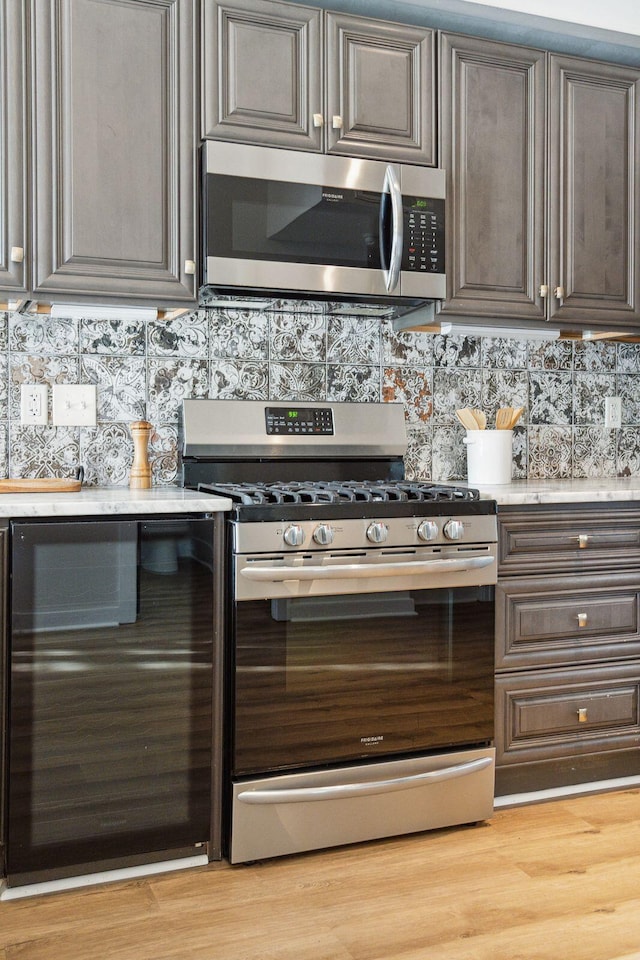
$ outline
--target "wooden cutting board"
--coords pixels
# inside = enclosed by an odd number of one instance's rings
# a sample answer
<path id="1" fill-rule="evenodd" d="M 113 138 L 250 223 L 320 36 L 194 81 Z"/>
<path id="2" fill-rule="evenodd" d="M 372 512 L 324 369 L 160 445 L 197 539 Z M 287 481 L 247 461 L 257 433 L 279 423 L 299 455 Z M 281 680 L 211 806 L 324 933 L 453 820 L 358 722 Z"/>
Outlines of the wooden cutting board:
<path id="1" fill-rule="evenodd" d="M 81 480 L 57 478 L 19 478 L 17 479 L 0 479 L 0 494 L 11 493 L 73 492 L 81 490 Z"/>

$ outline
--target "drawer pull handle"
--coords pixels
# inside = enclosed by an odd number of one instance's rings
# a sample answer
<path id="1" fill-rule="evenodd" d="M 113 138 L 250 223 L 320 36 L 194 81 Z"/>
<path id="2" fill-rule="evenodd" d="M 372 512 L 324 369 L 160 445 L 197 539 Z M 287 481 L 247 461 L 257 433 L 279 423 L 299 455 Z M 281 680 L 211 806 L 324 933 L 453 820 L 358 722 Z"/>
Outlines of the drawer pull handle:
<path id="1" fill-rule="evenodd" d="M 578 627 L 581 628 L 586 627 L 588 623 L 588 617 L 587 613 L 578 613 L 576 618 L 578 622 Z"/>
<path id="2" fill-rule="evenodd" d="M 589 535 L 584 534 L 580 534 L 580 535 L 572 537 L 569 539 L 578 541 L 578 545 L 581 550 L 587 547 L 590 538 Z"/>
<path id="3" fill-rule="evenodd" d="M 585 708 L 580 708 L 577 710 L 578 722 L 583 723 L 588 722 L 588 710 L 585 706 Z"/>

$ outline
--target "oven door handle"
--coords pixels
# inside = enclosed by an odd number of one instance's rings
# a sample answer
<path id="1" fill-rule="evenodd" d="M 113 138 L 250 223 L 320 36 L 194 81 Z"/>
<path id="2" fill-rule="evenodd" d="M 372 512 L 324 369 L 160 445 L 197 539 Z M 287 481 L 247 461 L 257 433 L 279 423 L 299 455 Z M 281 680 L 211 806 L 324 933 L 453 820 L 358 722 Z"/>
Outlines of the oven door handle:
<path id="1" fill-rule="evenodd" d="M 494 561 L 493 556 L 484 556 L 459 559 L 450 559 L 406 562 L 363 564 L 291 566 L 268 566 L 248 565 L 241 569 L 241 575 L 250 581 L 271 582 L 298 581 L 321 579 L 365 579 L 374 577 L 415 576 L 431 573 L 465 572 L 480 569 L 491 565 Z"/>
<path id="2" fill-rule="evenodd" d="M 261 804 L 290 803 L 310 801 L 317 801 L 383 794 L 418 787 L 426 783 L 445 781 L 472 774 L 487 768 L 493 761 L 491 757 L 484 757 L 436 770 L 385 780 L 357 783 L 349 783 L 324 786 L 257 790 L 249 790 L 239 793 L 238 800 L 250 804 Z"/>

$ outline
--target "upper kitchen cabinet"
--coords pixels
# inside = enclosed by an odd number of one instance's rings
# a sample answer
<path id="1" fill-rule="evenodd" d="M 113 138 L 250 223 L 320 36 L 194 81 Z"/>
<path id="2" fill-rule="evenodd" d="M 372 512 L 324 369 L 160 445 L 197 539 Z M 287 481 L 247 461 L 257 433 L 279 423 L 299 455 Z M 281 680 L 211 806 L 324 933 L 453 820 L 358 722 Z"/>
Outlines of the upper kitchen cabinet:
<path id="1" fill-rule="evenodd" d="M 555 321 L 619 324 L 640 324 L 640 126 L 640 73 L 639 69 L 553 55 L 549 56 L 549 245 L 548 252 L 549 318 Z"/>
<path id="2" fill-rule="evenodd" d="M 271 0 L 203 0 L 202 93 L 203 137 L 430 165 L 435 164 L 435 34 L 431 30 L 315 9 Z"/>
<path id="3" fill-rule="evenodd" d="M 0 290 L 7 294 L 7 299 L 20 298 L 26 291 L 24 253 L 27 246 L 27 213 L 25 205 L 25 167 L 27 152 L 25 113 L 26 109 L 25 46 L 25 9 L 17 2 L 0 4 Z"/>
<path id="4" fill-rule="evenodd" d="M 470 317 L 545 319 L 545 304 L 539 293 L 545 270 L 545 52 L 471 37 L 445 35 L 441 36 L 441 163 L 447 172 L 447 295 L 441 313 Z"/>
<path id="5" fill-rule="evenodd" d="M 140 302 L 156 305 L 195 304 L 196 208 L 195 181 L 196 126 L 194 105 L 195 71 L 194 0 L 57 0 L 56 4 L 29 0 L 32 27 L 31 54 L 33 77 L 33 232 L 32 291 L 35 298 Z"/>
<path id="6" fill-rule="evenodd" d="M 543 51 L 460 36 L 442 35 L 441 164 L 449 172 L 447 265 L 448 295 L 442 307 L 442 315 L 499 319 L 546 320 L 573 325 L 633 326 L 640 323 L 640 289 L 637 251 L 640 240 L 640 221 L 636 215 L 640 161 L 640 136 L 638 123 L 640 70 L 598 62 L 547 54 Z"/>

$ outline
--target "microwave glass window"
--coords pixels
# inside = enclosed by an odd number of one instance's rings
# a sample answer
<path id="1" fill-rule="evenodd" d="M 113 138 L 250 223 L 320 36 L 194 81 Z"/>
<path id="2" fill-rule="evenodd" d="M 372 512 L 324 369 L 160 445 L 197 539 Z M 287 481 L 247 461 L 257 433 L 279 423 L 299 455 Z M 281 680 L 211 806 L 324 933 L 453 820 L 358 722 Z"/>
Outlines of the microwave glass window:
<path id="1" fill-rule="evenodd" d="M 317 185 L 253 179 L 229 176 L 208 176 L 208 256 L 218 257 L 312 263 L 380 269 L 380 193 L 339 189 Z"/>

